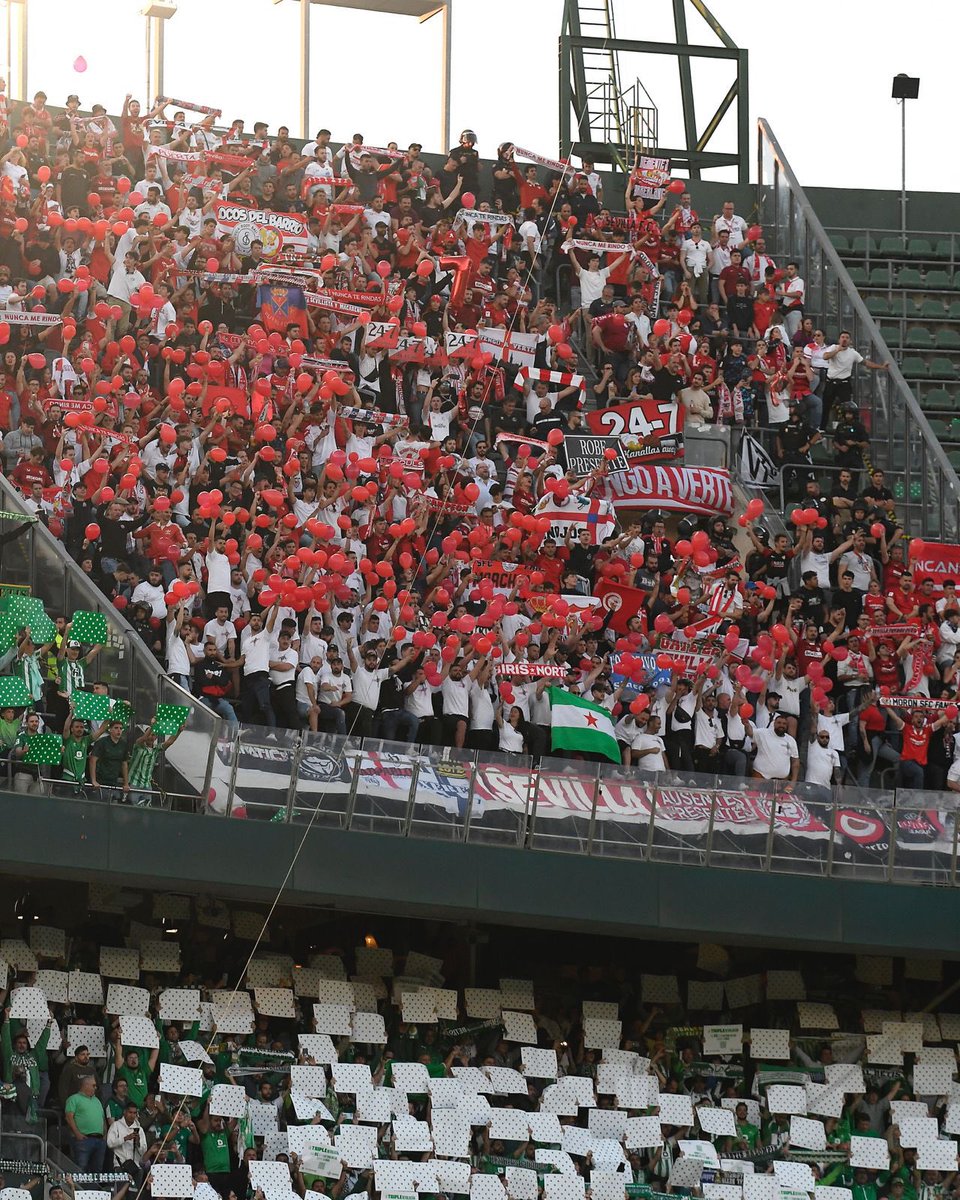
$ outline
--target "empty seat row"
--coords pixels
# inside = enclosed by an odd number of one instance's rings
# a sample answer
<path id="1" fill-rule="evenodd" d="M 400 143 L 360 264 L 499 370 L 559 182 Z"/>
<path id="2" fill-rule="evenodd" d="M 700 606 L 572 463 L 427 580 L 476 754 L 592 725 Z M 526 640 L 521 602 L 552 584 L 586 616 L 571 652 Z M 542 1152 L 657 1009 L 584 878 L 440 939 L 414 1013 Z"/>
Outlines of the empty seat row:
<path id="1" fill-rule="evenodd" d="M 900 236 L 885 236 L 878 240 L 869 235 L 855 235 L 849 238 L 846 234 L 830 233 L 828 238 L 842 257 L 857 258 L 891 257 L 942 260 L 960 259 L 960 235 L 935 239 L 909 236 L 905 247 Z"/>
<path id="2" fill-rule="evenodd" d="M 916 267 L 901 267 L 897 269 L 894 264 L 889 263 L 885 265 L 872 267 L 869 272 L 865 268 L 854 266 L 847 268 L 851 281 L 859 288 L 910 288 L 934 291 L 960 291 L 960 272 L 952 273 L 943 269 L 931 269 L 923 273 Z"/>
<path id="3" fill-rule="evenodd" d="M 905 379 L 955 379 L 960 378 L 956 363 L 947 358 L 935 357 L 928 362 L 920 358 L 910 357 L 905 357 L 900 364 L 900 369 Z"/>
<path id="4" fill-rule="evenodd" d="M 960 299 L 945 304 L 944 298 L 928 297 L 915 302 L 911 297 L 904 295 L 891 296 L 869 296 L 864 298 L 868 312 L 875 317 L 904 317 L 909 320 L 921 317 L 936 321 L 960 320 Z"/>

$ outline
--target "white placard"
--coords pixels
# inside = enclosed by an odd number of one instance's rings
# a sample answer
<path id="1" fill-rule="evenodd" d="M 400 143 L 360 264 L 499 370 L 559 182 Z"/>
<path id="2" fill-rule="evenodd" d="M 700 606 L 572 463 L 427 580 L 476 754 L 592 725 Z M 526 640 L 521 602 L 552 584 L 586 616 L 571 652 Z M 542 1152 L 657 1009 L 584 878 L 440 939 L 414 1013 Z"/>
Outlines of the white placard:
<path id="1" fill-rule="evenodd" d="M 775 1176 L 765 1174 L 761 1175 L 750 1173 L 743 1176 L 743 1200 L 780 1200 L 780 1195 L 778 1182 Z"/>
<path id="2" fill-rule="evenodd" d="M 750 1057 L 754 1059 L 774 1061 L 789 1060 L 791 1056 L 790 1049 L 790 1031 L 782 1029 L 754 1028 L 750 1030 Z"/>
<path id="3" fill-rule="evenodd" d="M 899 1141 L 902 1148 L 916 1148 L 928 1142 L 936 1142 L 939 1136 L 939 1130 L 936 1118 L 926 1117 L 910 1117 L 897 1123 L 899 1131 Z"/>
<path id="4" fill-rule="evenodd" d="M 122 1045 L 147 1049 L 158 1049 L 160 1044 L 158 1032 L 154 1023 L 147 1016 L 135 1015 L 121 1015 L 120 1020 L 121 1037 Z"/>
<path id="5" fill-rule="evenodd" d="M 804 1087 L 778 1084 L 768 1086 L 766 1095 L 768 1108 L 771 1114 L 794 1114 L 805 1115 L 807 1111 L 806 1093 Z"/>
<path id="6" fill-rule="evenodd" d="M 489 1135 L 491 1139 L 518 1142 L 525 1142 L 528 1137 L 528 1127 L 527 1114 L 519 1110 L 504 1108 L 492 1108 Z M 588 1131 L 580 1130 L 585 1136 Z"/>
<path id="7" fill-rule="evenodd" d="M 145 941 L 141 946 L 141 971 L 152 973 L 169 973 L 178 974 L 180 970 L 180 947 L 176 942 L 168 939 L 164 941 Z"/>
<path id="8" fill-rule="evenodd" d="M 456 1158 L 469 1156 L 472 1131 L 471 1123 L 461 1115 L 449 1110 L 432 1110 L 434 1150 L 437 1155 Z"/>
<path id="9" fill-rule="evenodd" d="M 345 1006 L 352 1012 L 355 1008 L 354 986 L 350 981 L 335 979 L 320 978 L 318 985 L 318 999 L 321 1004 Z"/>
<path id="10" fill-rule="evenodd" d="M 31 925 L 28 936 L 30 948 L 38 959 L 63 960 L 66 956 L 66 935 L 65 930 L 61 928 L 36 925 Z"/>
<path id="11" fill-rule="evenodd" d="M 392 1088 L 378 1088 L 358 1093 L 356 1098 L 357 1104 L 356 1114 L 358 1121 L 382 1124 L 391 1120 L 393 1102 L 395 1093 Z"/>
<path id="12" fill-rule="evenodd" d="M 923 1102 L 916 1100 L 891 1100 L 890 1106 L 891 1121 L 896 1124 L 901 1124 L 905 1121 L 916 1118 L 924 1118 L 929 1116 L 928 1106 Z"/>
<path id="13" fill-rule="evenodd" d="M 251 1099 L 248 1106 L 248 1114 L 250 1121 L 251 1131 L 255 1137 L 264 1137 L 278 1130 L 278 1111 L 275 1105 Z"/>
<path id="14" fill-rule="evenodd" d="M 528 1077 L 538 1079 L 556 1079 L 558 1075 L 558 1067 L 556 1050 L 526 1046 L 521 1049 L 521 1073 Z"/>
<path id="15" fill-rule="evenodd" d="M 916 1094 L 937 1096 L 949 1094 L 953 1080 L 956 1065 L 931 1063 L 917 1063 L 913 1069 L 913 1085 Z"/>
<path id="16" fill-rule="evenodd" d="M 212 1065 L 213 1061 L 202 1044 L 196 1041 L 189 1039 L 180 1039 L 178 1045 L 185 1062 L 188 1064 L 193 1064 L 198 1062 Z"/>
<path id="17" fill-rule="evenodd" d="M 866 1038 L 867 1046 L 867 1060 L 869 1064 L 903 1066 L 903 1054 L 898 1037 L 890 1037 L 879 1034 L 868 1034 Z"/>
<path id="18" fill-rule="evenodd" d="M 352 1023 L 351 1030 L 352 1040 L 362 1044 L 381 1045 L 386 1044 L 387 1039 L 384 1018 L 379 1013 L 358 1011 L 352 1014 Z"/>
<path id="19" fill-rule="evenodd" d="M 585 1200 L 585 1182 L 581 1176 L 571 1176 L 551 1173 L 543 1176 L 545 1200 Z"/>
<path id="20" fill-rule="evenodd" d="M 288 1149 L 302 1157 L 314 1157 L 317 1150 L 330 1147 L 331 1143 L 330 1137 L 327 1131 L 322 1125 L 310 1124 L 311 1125 L 290 1126 L 287 1131 L 288 1135 Z"/>
<path id="21" fill-rule="evenodd" d="M 435 1001 L 429 992 L 406 992 L 402 994 L 401 1008 L 402 1012 L 402 1019 L 405 1023 L 418 1025 L 425 1024 L 436 1024 L 438 1020 Z"/>
<path id="22" fill-rule="evenodd" d="M 342 1160 L 350 1169 L 369 1170 L 377 1153 L 378 1129 L 371 1125 L 346 1125 L 341 1128 L 336 1138 L 336 1147 Z"/>
<path id="23" fill-rule="evenodd" d="M 420 1121 L 409 1115 L 402 1115 L 395 1118 L 393 1124 L 393 1130 L 396 1150 L 401 1153 L 430 1152 L 433 1148 L 433 1144 L 429 1124 L 425 1121 Z"/>
<path id="24" fill-rule="evenodd" d="M 332 1064 L 338 1061 L 338 1055 L 330 1037 L 325 1034 L 298 1034 L 300 1050 L 310 1057 L 315 1065 L 325 1065 Z"/>
<path id="25" fill-rule="evenodd" d="M 498 1175 L 492 1174 L 473 1174 L 470 1180 L 470 1200 L 506 1200 L 506 1193 Z"/>
<path id="26" fill-rule="evenodd" d="M 438 1184 L 436 1189 L 441 1192 L 465 1195 L 469 1194 L 472 1169 L 470 1163 L 451 1160 L 438 1160 L 435 1164 Z M 508 1173 L 512 1168 L 507 1168 Z"/>
<path id="27" fill-rule="evenodd" d="M 883 1138 L 877 1138 L 853 1135 L 851 1138 L 850 1165 L 870 1170 L 888 1170 L 890 1161 L 887 1143 Z"/>
<path id="28" fill-rule="evenodd" d="M 92 1058 L 106 1058 L 105 1032 L 103 1026 L 87 1025 L 76 1025 L 72 1024 L 67 1026 L 66 1034 L 67 1056 L 75 1055 L 77 1047 L 86 1045 Z"/>
<path id="29" fill-rule="evenodd" d="M 881 1031 L 882 1036 L 897 1041 L 902 1051 L 906 1053 L 916 1053 L 921 1050 L 923 1042 L 923 1027 L 921 1022 L 894 1022 L 888 1021 L 883 1023 Z"/>
<path id="30" fill-rule="evenodd" d="M 512 1011 L 504 1011 L 501 1016 L 505 1029 L 504 1036 L 506 1040 L 526 1044 L 537 1043 L 537 1031 L 535 1021 L 529 1013 Z"/>
<path id="31" fill-rule="evenodd" d="M 803 1192 L 812 1193 L 815 1188 L 815 1180 L 810 1166 L 806 1163 L 774 1160 L 773 1165 L 776 1178 L 780 1186 Z"/>
<path id="32" fill-rule="evenodd" d="M 106 1010 L 109 1015 L 123 1016 L 127 1015 L 147 1017 L 149 1011 L 150 995 L 147 989 L 120 984 L 110 983 L 107 990 Z"/>
<path id="33" fill-rule="evenodd" d="M 724 1000 L 724 986 L 722 982 L 714 981 L 704 981 L 690 980 L 687 986 L 687 1008 L 692 1011 L 714 1012 L 722 1009 Z"/>
<path id="34" fill-rule="evenodd" d="M 340 1093 L 358 1093 L 372 1089 L 371 1070 L 369 1064 L 345 1063 L 338 1063 L 333 1066 L 334 1089 Z M 310 1068 L 314 1070 L 323 1070 L 323 1068 Z"/>
<path id="35" fill-rule="evenodd" d="M 622 1034 L 622 1024 L 620 1020 L 584 1018 L 583 1024 L 584 1034 L 584 1044 L 586 1049 L 602 1049 L 606 1047 L 619 1048 Z"/>
<path id="36" fill-rule="evenodd" d="M 64 1004 L 68 1003 L 67 984 L 68 979 L 67 972 L 47 969 L 41 969 L 36 973 L 35 986 L 43 991 L 49 1003 L 60 1003 Z M 5 986 L 4 982 L 0 986 Z"/>
<path id="37" fill-rule="evenodd" d="M 619 1006 L 617 1002 L 611 1001 L 585 1000 L 582 1003 L 582 1015 L 584 1019 L 619 1020 Z"/>
<path id="38" fill-rule="evenodd" d="M 692 1126 L 693 1122 L 693 1111 L 690 1096 L 682 1094 L 663 1093 L 659 1094 L 659 1120 L 661 1125 L 666 1124 L 682 1128 Z"/>
<path id="39" fill-rule="evenodd" d="M 493 1094 L 505 1095 L 520 1094 L 525 1096 L 529 1093 L 525 1078 L 517 1071 L 511 1068 L 495 1066 L 491 1066 L 484 1069 L 490 1081 Z M 592 1094 L 592 1081 L 586 1080 L 590 1084 Z"/>
<path id="40" fill-rule="evenodd" d="M 209 1100 L 209 1115 L 214 1116 L 221 1116 L 242 1119 L 246 1114 L 247 1102 L 248 1098 L 244 1087 L 239 1085 L 215 1084 L 211 1092 Z"/>
<path id="41" fill-rule="evenodd" d="M 562 1150 L 546 1148 L 537 1148 L 535 1152 L 535 1162 L 540 1163 L 546 1163 L 555 1167 L 561 1174 L 576 1175 L 576 1167 L 569 1155 Z"/>
<path id="42" fill-rule="evenodd" d="M 501 1011 L 501 995 L 498 989 L 470 988 L 464 988 L 464 1000 L 466 1015 L 471 1018 L 492 1019 L 499 1019 Z"/>
<path id="43" fill-rule="evenodd" d="M 263 1015 L 284 1019 L 296 1019 L 293 990 L 287 988 L 269 987 L 256 987 L 254 995 L 254 1002 L 256 1010 Z"/>
<path id="44" fill-rule="evenodd" d="M 16 1019 L 46 1021 L 49 1017 L 49 1008 L 46 994 L 38 987 L 32 987 L 20 986 L 13 989 L 10 1002 L 10 1017 Z"/>
<path id="45" fill-rule="evenodd" d="M 826 1149 L 826 1132 L 822 1121 L 814 1120 L 798 1115 L 792 1115 L 790 1122 L 790 1145 L 806 1149 L 817 1151 Z"/>
<path id="46" fill-rule="evenodd" d="M 922 1143 L 918 1149 L 917 1164 L 919 1171 L 931 1170 L 935 1171 L 952 1172 L 956 1171 L 958 1164 L 957 1143 L 951 1139 L 926 1142 Z"/>
<path id="47" fill-rule="evenodd" d="M 357 973 L 366 976 L 392 976 L 394 972 L 394 953 L 390 948 L 361 946 L 355 949 L 355 962 Z"/>
<path id="48" fill-rule="evenodd" d="M 280 1162 L 266 1162 L 255 1160 L 250 1160 L 248 1165 L 251 1186 L 255 1190 L 260 1189 L 267 1195 L 272 1194 L 282 1194 L 290 1189 L 290 1170 L 287 1164 Z"/>
<path id="49" fill-rule="evenodd" d="M 199 1068 L 177 1066 L 170 1063 L 162 1063 L 160 1067 L 159 1090 L 168 1094 L 189 1096 L 199 1098 L 203 1093 L 203 1074 Z"/>
<path id="50" fill-rule="evenodd" d="M 844 1092 L 836 1086 L 811 1083 L 807 1083 L 805 1087 L 808 1113 L 823 1117 L 831 1117 L 839 1119 L 842 1115 L 844 1103 Z"/>
<path id="51" fill-rule="evenodd" d="M 832 1063 L 824 1067 L 826 1081 L 830 1086 L 838 1088 L 848 1094 L 861 1095 L 865 1093 L 866 1089 L 862 1068 L 859 1063 Z"/>
<path id="52" fill-rule="evenodd" d="M 699 1188 L 704 1164 L 702 1160 L 693 1157 L 683 1156 L 673 1161 L 668 1179 L 668 1183 L 671 1188 L 695 1189 Z"/>
<path id="53" fill-rule="evenodd" d="M 734 1009 L 753 1006 L 762 1003 L 764 998 L 764 977 L 758 973 L 753 975 L 725 981 L 725 994 L 728 1006 Z"/>
<path id="54" fill-rule="evenodd" d="M 280 1154 L 289 1154 L 289 1145 L 286 1131 L 274 1131 L 267 1133 L 264 1137 L 262 1157 L 264 1161 L 275 1161 Z M 208 1200 L 213 1200 L 218 1194 L 214 1191 L 214 1197 L 209 1197 Z M 193 1200 L 197 1200 L 196 1193 Z"/>
<path id="55" fill-rule="evenodd" d="M 314 1004 L 313 1009 L 316 1026 L 316 1032 L 336 1036 L 349 1036 L 351 1032 L 351 1008 L 345 1005 L 321 1004 Z"/>
<path id="56" fill-rule="evenodd" d="M 392 1066 L 392 1077 L 393 1087 L 399 1092 L 406 1094 L 428 1094 L 430 1078 L 426 1065 L 420 1062 L 401 1062 L 393 1061 Z"/>
<path id="57" fill-rule="evenodd" d="M 606 1109 L 594 1108 L 589 1111 L 588 1118 L 588 1130 L 593 1137 L 600 1139 L 611 1139 L 620 1142 L 624 1135 L 625 1124 L 628 1118 L 625 1111 L 617 1109 Z"/>
<path id="58" fill-rule="evenodd" d="M 616 1092 L 616 1102 L 618 1106 L 628 1109 L 642 1109 L 659 1106 L 659 1087 L 657 1077 L 650 1075 L 640 1075 L 626 1078 L 619 1083 Z"/>
<path id="59" fill-rule="evenodd" d="M 140 973 L 140 954 L 138 948 L 110 947 L 100 946 L 99 969 L 101 976 L 115 979 L 138 981 Z"/>
<path id="60" fill-rule="evenodd" d="M 743 1034 L 743 1025 L 704 1025 L 703 1046 L 705 1055 L 738 1055 L 742 1052 Z"/>
<path id="61" fill-rule="evenodd" d="M 22 938 L 2 938 L 0 942 L 0 958 L 18 971 L 27 973 L 34 972 L 38 969 L 37 954 Z"/>
<path id="62" fill-rule="evenodd" d="M 527 1114 L 531 1140 L 542 1145 L 555 1144 L 559 1146 L 562 1140 L 562 1132 L 558 1117 L 554 1113 L 542 1112 L 531 1112 Z"/>
<path id="63" fill-rule="evenodd" d="M 182 1200 L 193 1195 L 193 1182 L 191 1166 L 183 1164 L 153 1164 L 150 1169 L 151 1185 L 150 1183 L 151 1196 L 159 1198 L 169 1198 L 169 1200 Z"/>
<path id="64" fill-rule="evenodd" d="M 180 1021 L 191 1024 L 200 1018 L 200 993 L 198 989 L 168 989 L 161 992 L 159 1000 L 159 1014 L 162 1021 Z"/>
<path id="65" fill-rule="evenodd" d="M 291 1068 L 291 1090 L 297 1091 L 311 1098 L 319 1098 L 326 1095 L 327 1087 L 327 1076 L 325 1067 L 320 1065 L 309 1065 L 293 1064 Z M 368 1083 L 369 1087 L 369 1066 L 368 1069 Z"/>
<path id="66" fill-rule="evenodd" d="M 839 1030 L 839 1024 L 837 1016 L 832 1006 L 828 1004 L 802 1001 L 797 1006 L 799 1025 L 801 1029 L 805 1029 L 833 1031 Z"/>
<path id="67" fill-rule="evenodd" d="M 627 1149 L 644 1149 L 653 1148 L 662 1144 L 663 1140 L 660 1118 L 655 1116 L 628 1117 L 624 1131 L 624 1143 Z"/>
<path id="68" fill-rule="evenodd" d="M 536 1172 L 526 1168 L 513 1167 L 507 1166 L 505 1174 L 507 1193 L 511 1200 L 538 1200 L 538 1182 Z"/>
<path id="69" fill-rule="evenodd" d="M 698 1105 L 696 1112 L 698 1121 L 701 1129 L 704 1133 L 716 1136 L 736 1136 L 736 1123 L 734 1114 L 730 1109 L 718 1108 L 708 1105 Z"/>

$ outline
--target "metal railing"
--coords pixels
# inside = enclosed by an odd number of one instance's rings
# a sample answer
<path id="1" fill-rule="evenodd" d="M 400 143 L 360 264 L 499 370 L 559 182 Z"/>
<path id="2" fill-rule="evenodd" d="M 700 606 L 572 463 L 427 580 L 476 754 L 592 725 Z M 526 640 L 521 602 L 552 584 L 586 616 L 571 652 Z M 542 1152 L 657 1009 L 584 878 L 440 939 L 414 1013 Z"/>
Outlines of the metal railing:
<path id="1" fill-rule="evenodd" d="M 871 437 L 870 461 L 886 471 L 903 474 L 905 496 L 901 517 L 907 533 L 947 541 L 960 540 L 960 482 L 880 332 L 785 157 L 768 123 L 762 117 L 758 123 L 758 205 L 769 251 L 779 262 L 796 259 L 805 282 L 805 310 L 834 335 L 844 329 L 850 331 L 852 343 L 865 358 L 890 364 L 888 371 L 860 371 L 856 381 L 858 403 Z"/>
<path id="2" fill-rule="evenodd" d="M 414 838 L 637 860 L 919 885 L 957 886 L 959 793 L 789 784 L 732 775 L 642 771 L 638 768 L 546 757 L 537 762 L 524 756 L 246 726 L 217 744 L 209 795 L 197 819 L 239 819 Z"/>
<path id="3" fill-rule="evenodd" d="M 138 633 L 118 610 L 111 605 L 93 578 L 86 574 L 70 556 L 65 547 L 42 523 L 35 521 L 20 536 L 0 545 L 0 568 L 4 584 L 29 585 L 32 594 L 42 599 L 48 616 L 64 615 L 68 620 L 76 610 L 97 611 L 107 616 L 108 640 L 87 670 L 87 683 L 106 683 L 111 698 L 128 701 L 136 721 L 150 720 L 160 703 L 189 706 L 190 712 L 184 731 L 203 734 L 209 748 L 201 760 L 204 770 L 211 770 L 213 751 L 223 723 L 213 712 L 170 678 Z M 201 771 L 199 778 L 191 762 L 189 787 L 177 764 L 177 754 L 162 755 L 158 763 L 156 786 L 163 794 L 205 796 L 209 785 Z M 0 474 L 0 509 L 8 513 L 22 512 L 28 518 L 20 492 Z M 16 529 L 19 523 L 13 516 L 1 516 L 0 538 Z"/>

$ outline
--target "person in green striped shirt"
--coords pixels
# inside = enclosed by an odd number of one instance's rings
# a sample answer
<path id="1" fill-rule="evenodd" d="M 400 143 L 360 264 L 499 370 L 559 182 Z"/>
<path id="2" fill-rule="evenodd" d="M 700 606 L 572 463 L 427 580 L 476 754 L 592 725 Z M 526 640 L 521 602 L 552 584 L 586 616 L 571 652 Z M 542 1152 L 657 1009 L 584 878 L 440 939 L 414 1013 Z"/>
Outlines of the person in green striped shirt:
<path id="1" fill-rule="evenodd" d="M 74 785 L 78 792 L 87 781 L 87 766 L 92 740 L 87 730 L 87 723 L 81 719 L 70 716 L 63 731 L 64 736 L 61 763 L 61 776 L 64 781 Z"/>
<path id="2" fill-rule="evenodd" d="M 157 761 L 161 753 L 165 753 L 179 737 L 180 731 L 160 742 L 152 728 L 148 728 L 134 743 L 130 756 L 128 768 L 128 783 L 130 790 L 130 803 L 139 806 L 149 806 L 152 800 L 151 793 L 154 787 L 154 773 Z"/>

